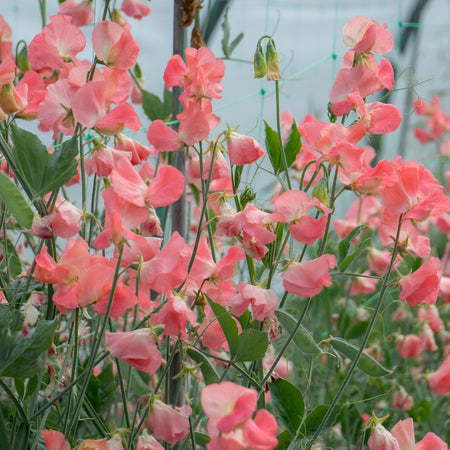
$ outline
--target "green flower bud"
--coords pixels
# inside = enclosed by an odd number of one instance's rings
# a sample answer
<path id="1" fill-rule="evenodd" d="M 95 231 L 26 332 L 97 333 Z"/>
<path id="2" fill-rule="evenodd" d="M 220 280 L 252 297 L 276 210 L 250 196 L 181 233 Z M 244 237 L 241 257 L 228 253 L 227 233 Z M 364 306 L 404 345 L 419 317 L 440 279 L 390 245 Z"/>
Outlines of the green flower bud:
<path id="1" fill-rule="evenodd" d="M 31 66 L 28 59 L 27 46 L 25 42 L 24 45 L 17 51 L 16 56 L 16 65 L 21 71 L 25 73 L 26 71 L 31 70 Z"/>
<path id="2" fill-rule="evenodd" d="M 328 183 L 326 178 L 321 178 L 314 188 L 312 193 L 312 197 L 314 197 L 318 199 L 321 203 L 328 207 L 329 207 L 328 192 Z"/>
<path id="3" fill-rule="evenodd" d="M 267 45 L 266 50 L 267 74 L 267 81 L 273 81 L 277 80 L 281 78 L 279 63 L 278 54 L 276 50 L 274 40 L 270 39 Z"/>
<path id="4" fill-rule="evenodd" d="M 254 56 L 254 64 L 255 78 L 261 78 L 265 76 L 267 72 L 267 65 L 262 48 L 260 42 L 258 42 L 256 50 Z"/>

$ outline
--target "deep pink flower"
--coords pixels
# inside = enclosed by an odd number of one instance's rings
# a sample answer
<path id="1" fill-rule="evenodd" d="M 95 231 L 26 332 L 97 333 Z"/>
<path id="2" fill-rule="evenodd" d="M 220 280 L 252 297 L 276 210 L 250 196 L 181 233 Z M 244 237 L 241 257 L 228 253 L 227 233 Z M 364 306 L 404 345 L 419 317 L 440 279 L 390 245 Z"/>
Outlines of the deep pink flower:
<path id="1" fill-rule="evenodd" d="M 134 331 L 119 333 L 106 333 L 106 345 L 111 354 L 116 357 L 139 370 L 147 373 L 151 375 L 157 371 L 161 364 L 162 360 L 162 356 L 157 347 L 155 335 L 148 329 L 139 329 Z"/>
<path id="2" fill-rule="evenodd" d="M 400 291 L 399 300 L 406 300 L 409 306 L 413 307 L 423 302 L 431 305 L 436 302 L 439 288 L 439 284 L 441 276 L 441 263 L 439 259 L 435 257 L 431 257 L 422 264 L 420 268 L 411 274 L 404 277 L 399 280 Z"/>
<path id="3" fill-rule="evenodd" d="M 439 368 L 435 372 L 428 376 L 428 383 L 431 390 L 437 395 L 444 395 L 450 392 L 450 355 L 448 355 L 443 362 Z"/>
<path id="4" fill-rule="evenodd" d="M 204 387 L 201 392 L 201 402 L 203 410 L 208 417 L 216 422 L 216 426 L 219 432 L 227 433 L 231 432 L 234 428 L 241 425 L 251 417 L 256 407 L 257 395 L 256 391 L 244 387 L 234 383 L 226 381 L 218 384 L 210 384 Z"/>
<path id="5" fill-rule="evenodd" d="M 183 439 L 186 435 L 189 429 L 189 417 L 192 411 L 190 407 L 187 404 L 180 408 L 174 408 L 156 399 L 152 404 L 149 416 L 149 420 L 152 426 L 154 437 L 171 444 Z"/>
<path id="6" fill-rule="evenodd" d="M 239 134 L 235 132 L 231 132 L 228 137 L 227 144 L 227 149 L 231 164 L 240 165 L 251 164 L 265 155 L 264 151 L 256 140 L 249 136 Z"/>
<path id="7" fill-rule="evenodd" d="M 334 255 L 326 254 L 316 259 L 299 263 L 291 263 L 282 275 L 284 288 L 291 293 L 303 297 L 312 297 L 320 293 L 324 286 L 327 287 L 331 286 L 332 280 L 328 270 L 336 266 L 336 259 Z"/>
<path id="8" fill-rule="evenodd" d="M 119 24 L 106 20 L 99 23 L 94 29 L 92 36 L 92 41 L 95 53 L 98 59 L 107 65 L 113 66 L 122 70 L 127 70 L 132 68 L 135 64 L 137 56 L 139 52 L 139 46 L 132 36 L 130 32 L 121 27 Z"/>

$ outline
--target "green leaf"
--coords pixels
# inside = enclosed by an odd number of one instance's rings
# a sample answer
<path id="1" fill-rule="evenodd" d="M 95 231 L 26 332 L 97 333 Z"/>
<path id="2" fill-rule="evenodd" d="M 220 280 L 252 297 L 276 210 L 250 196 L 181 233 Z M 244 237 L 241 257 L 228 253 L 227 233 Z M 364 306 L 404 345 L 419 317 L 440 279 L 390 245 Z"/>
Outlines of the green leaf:
<path id="1" fill-rule="evenodd" d="M 296 124 L 295 121 L 293 121 L 290 132 L 284 144 L 284 149 L 286 157 L 287 165 L 288 168 L 293 164 L 295 160 L 298 153 L 300 152 L 302 144 L 301 143 L 301 136 Z"/>
<path id="2" fill-rule="evenodd" d="M 137 369 L 131 366 L 130 365 L 131 373 L 131 379 L 130 386 L 134 393 L 139 397 L 146 395 L 148 395 L 151 391 L 151 389 L 148 383 L 147 383 L 142 379 L 141 375 Z"/>
<path id="3" fill-rule="evenodd" d="M 302 427 L 302 432 L 303 436 L 310 436 L 314 434 L 317 430 L 322 422 L 330 407 L 330 405 L 319 405 L 311 411 L 306 418 Z M 326 428 L 334 426 L 340 414 L 341 406 L 336 406 L 333 411 L 325 426 Z"/>
<path id="4" fill-rule="evenodd" d="M 1 241 L 4 251 L 5 256 L 0 265 L 9 274 L 11 279 L 16 279 L 18 275 L 22 273 L 22 267 L 20 259 L 16 251 L 15 247 L 9 239 Z"/>
<path id="5" fill-rule="evenodd" d="M 360 225 L 353 229 L 338 245 L 338 263 L 340 264 L 344 261 L 347 256 L 350 249 L 352 248 L 354 239 L 358 236 L 363 229 L 368 227 L 365 225 Z"/>
<path id="6" fill-rule="evenodd" d="M 363 352 L 358 362 L 357 367 L 363 371 L 370 376 L 375 377 L 381 377 L 392 373 L 392 371 L 386 369 L 372 357 Z M 359 351 L 359 349 L 346 341 L 337 337 L 333 337 L 329 339 L 330 345 L 341 354 L 346 357 L 353 361 L 356 357 Z"/>
<path id="7" fill-rule="evenodd" d="M 255 361 L 263 358 L 266 352 L 269 343 L 267 333 L 263 331 L 252 329 L 247 329 L 238 335 L 236 353 L 233 359 L 237 362 Z"/>
<path id="8" fill-rule="evenodd" d="M 34 214 L 30 206 L 20 192 L 12 180 L 2 172 L 0 172 L 0 195 L 1 199 L 5 204 L 7 208 L 22 227 L 26 229 L 30 229 L 33 220 Z"/>
<path id="9" fill-rule="evenodd" d="M 205 433 L 197 431 L 194 432 L 196 443 L 197 445 L 206 446 L 207 443 L 209 443 L 210 439 L 209 435 Z"/>
<path id="10" fill-rule="evenodd" d="M 290 432 L 288 430 L 284 430 L 277 436 L 278 444 L 275 450 L 287 450 L 289 446 L 289 445 L 292 441 L 292 437 Z"/>
<path id="11" fill-rule="evenodd" d="M 281 378 L 269 384 L 269 388 L 271 395 L 271 400 L 282 422 L 292 435 L 295 436 L 297 430 L 302 420 L 305 407 L 303 397 L 301 391 L 294 385 L 288 381 Z"/>
<path id="12" fill-rule="evenodd" d="M 198 364 L 200 364 L 200 368 L 206 385 L 219 382 L 220 378 L 212 365 L 208 359 L 201 353 L 197 349 L 193 348 L 188 348 L 187 353 L 191 359 L 192 359 Z"/>
<path id="13" fill-rule="evenodd" d="M 368 238 L 362 242 L 360 242 L 356 248 L 356 250 L 349 254 L 342 262 L 339 266 L 340 271 L 343 273 L 357 255 L 364 249 L 372 244 L 372 239 Z"/>
<path id="14" fill-rule="evenodd" d="M 31 378 L 41 370 L 43 363 L 41 356 L 51 345 L 56 326 L 56 321 L 38 321 L 36 327 L 30 327 L 30 337 L 26 337 L 22 336 L 20 331 L 12 334 L 9 327 L 13 319 L 13 314 L 9 311 L 9 307 L 0 305 L 0 341 L 3 345 L 0 345 L 0 376 L 7 376 L 15 378 Z"/>
<path id="15" fill-rule="evenodd" d="M 220 324 L 225 336 L 230 349 L 230 354 L 233 359 L 236 354 L 238 342 L 238 329 L 236 323 L 228 311 L 222 306 L 215 303 L 208 297 L 208 301 L 214 313 Z"/>
<path id="16" fill-rule="evenodd" d="M 39 384 L 39 377 L 36 375 L 34 376 L 28 380 L 27 386 L 25 394 L 25 397 L 28 397 L 32 395 L 38 386 Z"/>
<path id="17" fill-rule="evenodd" d="M 228 18 L 228 14 L 229 8 L 227 8 L 224 15 L 224 19 L 221 26 L 223 31 L 223 37 L 221 42 L 224 55 L 228 58 L 230 55 L 229 41 L 230 39 L 230 28 Z"/>
<path id="18" fill-rule="evenodd" d="M 415 404 L 407 413 L 412 417 L 415 422 L 422 423 L 426 422 L 431 415 L 432 409 L 430 402 L 426 399 L 424 399 L 419 402 Z"/>
<path id="19" fill-rule="evenodd" d="M 230 57 L 231 55 L 234 50 L 239 44 L 242 40 L 244 36 L 244 33 L 242 32 L 235 37 L 229 46 L 229 53 Z"/>
<path id="20" fill-rule="evenodd" d="M 98 376 L 91 375 L 89 381 L 87 391 L 87 395 L 94 408 L 100 415 L 110 410 L 111 406 L 114 402 L 115 398 L 115 394 L 118 388 L 115 382 L 112 363 L 110 363 L 102 370 Z"/>
<path id="21" fill-rule="evenodd" d="M 7 431 L 6 422 L 3 415 L 2 409 L 0 406 L 0 448 L 4 449 L 5 450 L 9 450 L 11 449 L 9 441 L 9 434 Z"/>
<path id="22" fill-rule="evenodd" d="M 302 352 L 308 354 L 315 354 L 322 353 L 311 334 L 301 325 L 300 325 L 293 339 L 293 341 Z M 282 325 L 285 330 L 291 335 L 293 332 L 298 321 L 288 313 L 283 310 L 276 309 L 275 314 L 279 321 Z"/>
<path id="23" fill-rule="evenodd" d="M 149 92 L 143 89 L 142 94 L 142 106 L 147 117 L 152 121 L 157 120 L 166 120 L 171 114 L 171 95 L 170 91 L 164 91 L 163 101 L 156 95 Z"/>
<path id="24" fill-rule="evenodd" d="M 52 154 L 49 154 L 46 148 L 41 142 L 37 136 L 12 124 L 11 127 L 11 135 L 14 146 L 14 150 L 11 154 L 13 159 L 12 167 L 21 184 L 30 188 L 33 198 L 40 197 L 51 191 L 55 190 L 63 185 L 70 180 L 73 176 L 77 174 L 77 168 L 78 164 L 75 158 L 78 154 L 78 148 L 77 139 L 75 136 L 63 143 L 60 148 L 55 148 Z"/>
<path id="25" fill-rule="evenodd" d="M 280 172 L 281 154 L 281 149 L 280 147 L 278 133 L 275 131 L 264 121 L 265 125 L 265 139 L 266 149 L 273 168 L 275 174 L 278 174 Z"/>

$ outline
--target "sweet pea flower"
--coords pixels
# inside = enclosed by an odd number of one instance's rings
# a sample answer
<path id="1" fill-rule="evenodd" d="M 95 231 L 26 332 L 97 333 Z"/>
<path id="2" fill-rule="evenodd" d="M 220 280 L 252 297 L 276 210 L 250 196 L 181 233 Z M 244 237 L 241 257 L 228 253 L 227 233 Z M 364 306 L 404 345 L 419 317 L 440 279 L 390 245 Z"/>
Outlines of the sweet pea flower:
<path id="1" fill-rule="evenodd" d="M 148 430 L 144 429 L 141 436 L 140 435 L 138 439 L 137 450 L 164 450 L 164 448 L 153 436 L 148 434 Z"/>
<path id="2" fill-rule="evenodd" d="M 422 302 L 430 305 L 436 302 L 439 288 L 439 284 L 441 277 L 441 263 L 439 259 L 435 257 L 431 257 L 423 263 L 420 268 L 411 274 L 401 278 L 399 281 L 400 291 L 399 300 L 403 301 L 404 300 L 412 307 L 417 305 Z"/>
<path id="3" fill-rule="evenodd" d="M 217 384 L 210 384 L 204 387 L 201 392 L 201 402 L 203 410 L 209 419 L 214 419 L 218 432 L 228 433 L 238 426 L 250 419 L 256 407 L 257 398 L 257 394 L 255 390 L 244 387 L 228 381 Z"/>
<path id="4" fill-rule="evenodd" d="M 94 27 L 92 37 L 92 41 L 95 53 L 98 59 L 106 65 L 115 67 L 122 70 L 127 70 L 132 68 L 135 64 L 137 56 L 139 52 L 139 46 L 132 36 L 131 33 L 123 28 L 118 24 L 110 21 L 104 20 Z"/>
<path id="5" fill-rule="evenodd" d="M 438 369 L 430 375 L 428 377 L 428 383 L 431 390 L 437 395 L 444 395 L 450 392 L 450 355 L 448 355 Z"/>
<path id="6" fill-rule="evenodd" d="M 63 433 L 55 430 L 42 430 L 42 434 L 47 450 L 71 450 L 71 446 L 65 437 Z"/>
<path id="7" fill-rule="evenodd" d="M 152 426 L 153 432 L 153 436 L 157 439 L 164 441 L 170 444 L 177 442 L 185 437 L 189 429 L 189 417 L 192 411 L 190 407 L 187 404 L 180 408 L 176 407 L 174 408 L 164 403 L 157 399 L 153 402 L 149 416 L 149 420 Z"/>
<path id="8" fill-rule="evenodd" d="M 136 19 L 140 20 L 144 17 L 149 15 L 152 9 L 146 5 L 139 0 L 123 0 L 120 10 L 127 15 Z"/>
<path id="9" fill-rule="evenodd" d="M 252 310 L 255 320 L 262 321 L 267 317 L 273 314 L 277 305 L 277 295 L 271 290 L 252 285 L 245 282 L 240 282 L 237 287 L 240 294 L 230 297 L 228 302 L 231 307 L 231 313 L 239 317 L 246 311 L 251 302 Z"/>
<path id="10" fill-rule="evenodd" d="M 59 9 L 58 14 L 63 15 L 70 16 L 72 19 L 71 23 L 79 27 L 92 23 L 94 19 L 94 9 L 92 5 L 93 0 L 84 0 L 80 2 L 76 0 L 67 0 L 59 4 Z"/>
<path id="11" fill-rule="evenodd" d="M 336 267 L 336 259 L 334 255 L 326 254 L 315 259 L 299 263 L 291 263 L 282 275 L 284 288 L 291 293 L 303 297 L 312 297 L 320 293 L 324 286 L 327 287 L 331 286 L 332 280 L 328 270 Z"/>
<path id="12" fill-rule="evenodd" d="M 239 134 L 233 131 L 228 135 L 227 144 L 227 149 L 231 164 L 240 166 L 241 165 L 251 164 L 265 155 L 264 151 L 256 140 L 252 137 Z"/>

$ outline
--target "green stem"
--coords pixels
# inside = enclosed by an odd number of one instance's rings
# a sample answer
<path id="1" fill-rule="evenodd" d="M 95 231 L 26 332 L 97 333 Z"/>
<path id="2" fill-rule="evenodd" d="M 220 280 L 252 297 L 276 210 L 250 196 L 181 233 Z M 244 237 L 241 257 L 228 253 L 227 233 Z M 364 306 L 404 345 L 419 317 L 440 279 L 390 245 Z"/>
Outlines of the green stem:
<path id="1" fill-rule="evenodd" d="M 279 80 L 275 80 L 276 102 L 276 107 L 277 129 L 278 137 L 281 156 L 283 166 L 286 176 L 286 180 L 290 191 L 292 188 L 288 168 L 286 157 L 283 146 L 281 132 L 280 104 L 279 93 Z"/>
<path id="2" fill-rule="evenodd" d="M 398 244 L 403 214 L 401 214 L 399 218 L 396 237 L 392 254 L 388 270 L 383 280 L 383 284 L 373 313 L 357 354 L 351 365 L 328 410 L 314 434 L 312 438 L 307 445 L 306 450 L 310 449 L 313 443 L 318 437 L 326 425 L 342 395 L 354 372 L 360 359 L 364 349 L 365 349 L 383 301 L 388 282 L 388 279 L 392 271 L 398 248 Z"/>
<path id="3" fill-rule="evenodd" d="M 120 265 L 123 253 L 123 246 L 120 246 L 113 280 L 107 306 L 101 325 L 100 330 L 97 330 L 89 363 L 86 369 L 87 374 L 90 374 L 84 380 L 79 396 L 74 413 L 72 416 L 67 428 L 66 437 L 70 435 L 73 430 L 83 403 L 89 381 L 90 375 L 92 372 L 96 362 L 96 356 L 99 350 L 108 323 L 109 315 L 111 310 L 116 287 L 119 277 Z"/>

